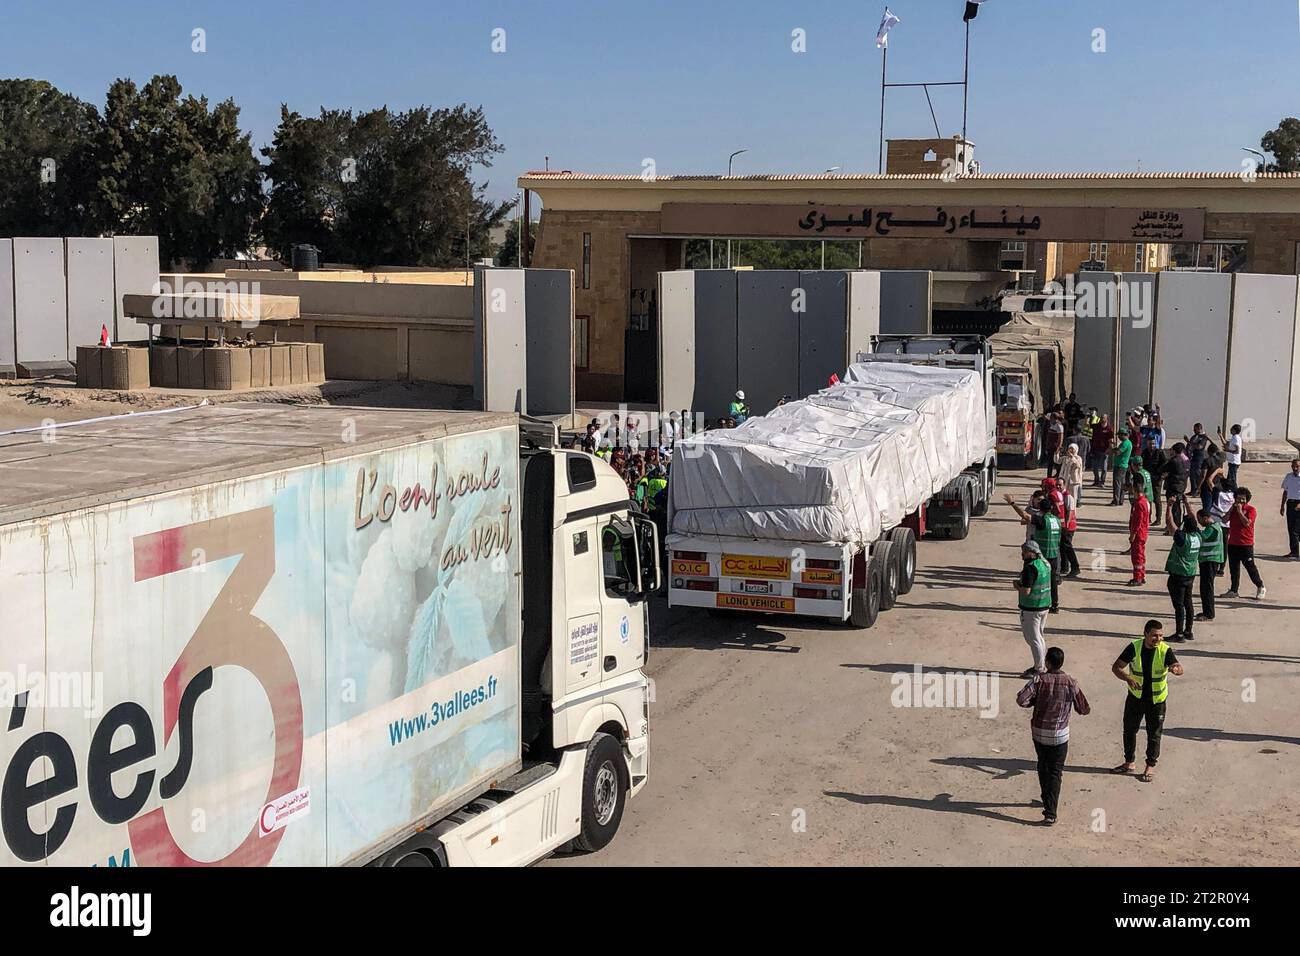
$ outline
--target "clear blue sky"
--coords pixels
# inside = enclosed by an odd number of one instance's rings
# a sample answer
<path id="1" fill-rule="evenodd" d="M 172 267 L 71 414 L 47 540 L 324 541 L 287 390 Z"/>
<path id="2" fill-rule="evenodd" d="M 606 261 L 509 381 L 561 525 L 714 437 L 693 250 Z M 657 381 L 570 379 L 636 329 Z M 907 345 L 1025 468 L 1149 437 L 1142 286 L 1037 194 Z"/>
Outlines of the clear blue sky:
<path id="1" fill-rule="evenodd" d="M 107 84 L 121 75 L 143 82 L 156 72 L 176 73 L 187 92 L 236 100 L 257 147 L 270 141 L 282 102 L 305 114 L 329 107 L 481 104 L 506 151 L 480 176 L 495 199 L 514 195 L 514 177 L 551 157 L 551 167 L 600 172 L 639 172 L 644 157 L 655 158 L 658 173 L 723 173 L 730 151 L 748 146 L 736 172 L 875 171 L 881 58 L 873 40 L 885 4 L 876 0 L 600 0 L 265 2 L 178 3 L 147 0 L 6 0 L 0 39 L 0 77 L 39 77 L 102 107 Z M 972 26 L 970 135 L 985 171 L 1132 170 L 1166 170 L 1238 170 L 1246 147 L 1284 116 L 1300 114 L 1300 3 L 1287 0 L 988 0 Z M 889 5 L 902 21 L 891 34 L 890 81 L 961 79 L 963 0 L 894 0 Z M 933 127 L 920 90 L 890 92 L 887 136 L 931 135 Z M 935 92 L 935 107 L 945 136 L 960 130 L 960 90 Z M 206 29 L 207 53 L 191 52 L 191 30 Z M 793 29 L 806 30 L 807 53 L 791 52 Z M 506 30 L 506 53 L 491 52 L 492 30 Z M 1094 28 L 1106 30 L 1106 53 L 1092 52 Z"/>

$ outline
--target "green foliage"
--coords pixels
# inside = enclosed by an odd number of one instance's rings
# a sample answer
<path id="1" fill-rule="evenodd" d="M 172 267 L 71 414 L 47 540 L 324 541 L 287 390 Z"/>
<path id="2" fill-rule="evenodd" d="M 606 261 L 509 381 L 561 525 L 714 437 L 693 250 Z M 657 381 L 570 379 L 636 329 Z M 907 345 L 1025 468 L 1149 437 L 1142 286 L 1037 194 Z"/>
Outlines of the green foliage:
<path id="1" fill-rule="evenodd" d="M 95 107 L 58 90 L 44 80 L 0 80 L 0 235 L 49 236 L 94 234 L 104 228 L 107 213 L 98 187 L 102 160 L 101 120 Z M 52 161 L 46 180 L 42 180 L 42 161 Z"/>
<path id="2" fill-rule="evenodd" d="M 508 224 L 505 238 L 495 258 L 498 266 L 505 267 L 518 267 L 520 263 L 520 219 L 515 219 Z M 529 224 L 528 233 L 531 242 L 535 248 L 537 232 L 537 223 L 533 222 Z"/>
<path id="3" fill-rule="evenodd" d="M 731 266 L 758 269 L 817 270 L 823 268 L 822 243 L 818 240 L 743 240 L 731 239 Z M 686 242 L 686 269 L 727 268 L 727 239 L 713 239 L 712 265 L 710 261 L 709 239 L 693 239 Z M 825 246 L 825 269 L 859 269 L 859 243 L 855 240 L 845 241 L 826 241 Z"/>
<path id="4" fill-rule="evenodd" d="M 1266 133 L 1261 139 L 1261 148 L 1274 156 L 1274 162 L 1265 165 L 1265 172 L 1300 172 L 1300 119 L 1289 117 L 1282 120 L 1277 128 Z"/>
<path id="5" fill-rule="evenodd" d="M 463 106 L 435 111 L 425 106 L 396 114 L 386 107 L 354 116 L 350 111 L 322 111 L 318 118 L 305 118 L 282 107 L 281 123 L 271 147 L 264 149 L 271 186 L 264 227 L 268 245 L 286 260 L 296 242 L 310 242 L 320 248 L 323 259 L 367 266 L 383 263 L 436 266 L 464 265 L 490 253 L 489 231 L 503 220 L 512 204 L 495 204 L 483 199 L 483 186 L 473 183 L 468 172 L 473 165 L 487 165 L 501 149 L 479 109 Z"/>
<path id="6" fill-rule="evenodd" d="M 503 221 L 512 203 L 491 203 L 470 176 L 474 166 L 487 166 L 501 149 L 481 111 L 464 105 L 438 110 L 423 106 L 402 113 L 383 108 L 361 113 L 322 109 L 319 117 L 307 118 L 282 107 L 281 120 L 263 166 L 239 123 L 239 109 L 230 99 L 211 105 L 206 98 L 184 94 L 175 76 L 155 76 L 142 87 L 123 78 L 110 85 L 103 112 L 38 80 L 0 80 L 0 234 L 57 236 L 125 233 L 158 235 L 162 261 L 201 269 L 214 258 L 250 253 L 263 241 L 287 263 L 297 242 L 317 245 L 324 259 L 368 266 L 379 264 L 445 266 L 461 265 L 490 254 L 489 231 Z M 53 181 L 42 181 L 42 160 L 52 161 Z"/>

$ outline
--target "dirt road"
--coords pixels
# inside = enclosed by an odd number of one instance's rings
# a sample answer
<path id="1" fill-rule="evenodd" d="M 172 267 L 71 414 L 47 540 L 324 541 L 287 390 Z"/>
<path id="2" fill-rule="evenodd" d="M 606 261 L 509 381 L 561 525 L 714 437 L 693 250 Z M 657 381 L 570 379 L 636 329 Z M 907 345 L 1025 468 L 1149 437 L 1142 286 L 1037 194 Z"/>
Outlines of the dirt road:
<path id="1" fill-rule="evenodd" d="M 1175 648 L 1187 672 L 1172 681 L 1159 775 L 1151 785 L 1105 772 L 1122 758 L 1120 735 L 1125 687 L 1110 674 L 1110 664 L 1150 616 L 1173 622 L 1163 573 L 1153 573 L 1145 590 L 1127 589 L 1127 510 L 1086 489 L 1076 543 L 1084 568 L 1083 578 L 1064 584 L 1061 615 L 1049 617 L 1049 644 L 1061 645 L 1094 708 L 1091 716 L 1074 718 L 1058 826 L 1043 829 L 1027 714 L 1013 703 L 1030 655 L 1020 633 L 1010 580 L 1017 569 L 1021 526 L 1001 501 L 964 542 L 921 542 L 917 586 L 870 631 L 855 631 L 787 618 L 714 616 L 656 608 L 649 670 L 656 683 L 649 785 L 629 806 L 621 833 L 607 850 L 587 857 L 557 857 L 547 865 L 691 864 L 1058 864 L 1294 864 L 1300 849 L 1300 563 L 1279 560 L 1287 545 L 1278 508 L 1283 465 L 1247 465 L 1242 473 L 1261 515 L 1257 550 L 1269 600 L 1221 602 L 1216 622 L 1197 627 L 1197 641 Z M 997 716 L 981 718 L 979 709 L 894 707 L 892 676 L 916 666 L 997 672 Z M 1149 544 L 1149 567 L 1162 570 L 1170 539 L 1157 532 Z M 1000 488 L 1027 497 L 1028 478 L 1012 476 Z"/>

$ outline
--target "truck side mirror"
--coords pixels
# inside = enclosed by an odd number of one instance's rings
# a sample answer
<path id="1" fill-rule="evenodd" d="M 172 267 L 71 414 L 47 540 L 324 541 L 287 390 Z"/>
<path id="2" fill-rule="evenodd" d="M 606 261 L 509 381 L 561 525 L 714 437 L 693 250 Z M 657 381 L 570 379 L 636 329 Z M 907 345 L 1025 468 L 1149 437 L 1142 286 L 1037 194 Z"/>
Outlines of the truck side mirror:
<path id="1" fill-rule="evenodd" d="M 662 577 L 660 559 L 659 529 L 653 519 L 641 514 L 635 514 L 633 518 L 636 531 L 641 590 L 644 596 L 656 593 L 662 586 Z"/>

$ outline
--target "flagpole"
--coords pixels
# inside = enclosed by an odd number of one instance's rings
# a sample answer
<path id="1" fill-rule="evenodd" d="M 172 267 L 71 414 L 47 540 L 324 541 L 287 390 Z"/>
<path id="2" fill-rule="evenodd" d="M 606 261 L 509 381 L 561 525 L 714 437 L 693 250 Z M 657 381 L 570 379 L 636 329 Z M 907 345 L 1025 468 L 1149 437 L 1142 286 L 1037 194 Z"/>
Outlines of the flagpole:
<path id="1" fill-rule="evenodd" d="M 968 98 L 969 62 L 970 20 L 965 20 L 965 54 L 964 63 L 962 140 L 963 156 L 965 153 L 965 146 L 967 134 L 967 114 Z"/>
<path id="2" fill-rule="evenodd" d="M 886 38 L 883 48 L 882 66 L 880 121 L 880 130 L 878 164 L 878 173 L 883 173 L 884 143 L 885 105 L 886 83 L 886 74 L 888 47 Z"/>

